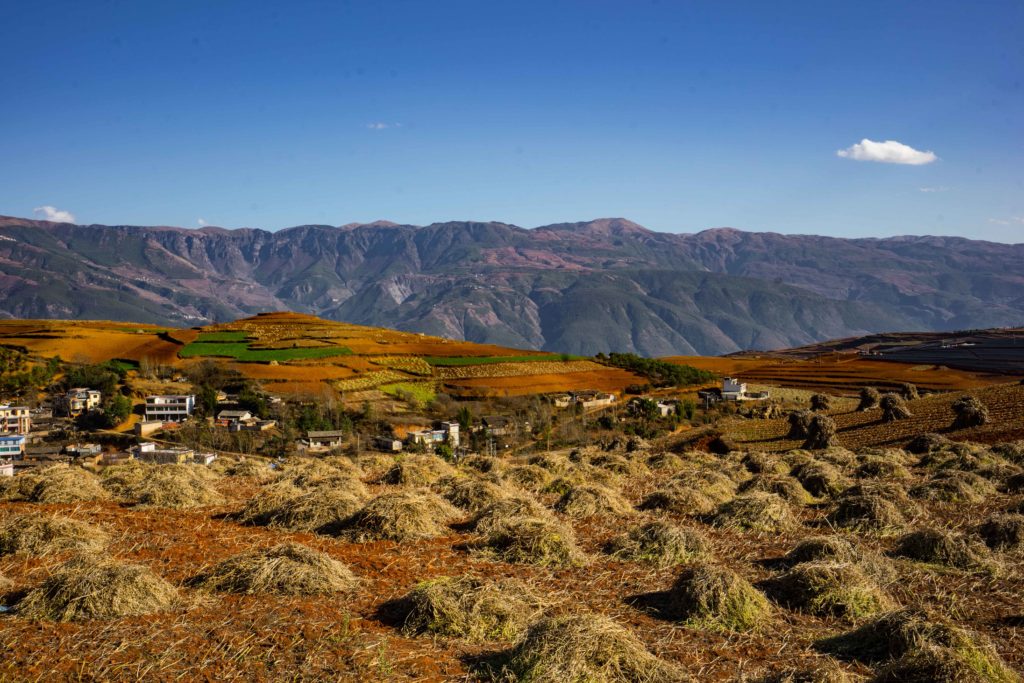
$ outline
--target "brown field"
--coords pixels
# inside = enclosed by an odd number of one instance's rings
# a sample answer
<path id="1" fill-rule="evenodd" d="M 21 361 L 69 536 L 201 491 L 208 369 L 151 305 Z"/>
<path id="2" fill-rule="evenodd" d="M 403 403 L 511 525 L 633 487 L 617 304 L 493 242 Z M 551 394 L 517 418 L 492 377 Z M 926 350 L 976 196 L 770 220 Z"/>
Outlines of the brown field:
<path id="1" fill-rule="evenodd" d="M 623 387 L 637 383 L 643 383 L 643 379 L 624 370 L 616 368 L 604 368 L 600 370 L 567 373 L 447 380 L 444 385 L 451 393 L 462 396 L 494 397 L 499 396 L 518 396 L 542 393 L 554 393 L 573 390 L 621 391 Z"/>
<path id="2" fill-rule="evenodd" d="M 954 440 L 990 443 L 1024 438 L 1024 386 L 1015 383 L 927 396 L 907 403 L 912 415 L 909 419 L 882 424 L 880 408 L 864 412 L 854 412 L 852 400 L 839 410 L 829 413 L 837 423 L 839 445 L 849 448 L 903 445 L 917 435 L 928 432 L 943 434 Z M 744 447 L 760 450 L 778 451 L 801 447 L 801 442 L 785 439 L 789 424 L 785 419 L 767 420 L 742 420 L 737 419 L 725 426 L 724 431 Z M 949 429 L 954 417 L 951 405 L 958 397 L 969 394 L 976 396 L 988 407 L 990 416 L 988 424 L 978 427 L 953 431 Z"/>

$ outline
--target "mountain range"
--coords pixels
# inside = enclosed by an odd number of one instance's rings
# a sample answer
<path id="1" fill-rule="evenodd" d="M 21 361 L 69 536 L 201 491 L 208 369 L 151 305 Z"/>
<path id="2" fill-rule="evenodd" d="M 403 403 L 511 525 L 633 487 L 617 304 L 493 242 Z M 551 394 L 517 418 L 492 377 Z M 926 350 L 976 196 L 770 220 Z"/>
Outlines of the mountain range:
<path id="1" fill-rule="evenodd" d="M 773 349 L 883 331 L 927 331 L 1014 326 L 1024 324 L 1024 244 L 1009 245 L 951 237 L 905 237 L 857 239 L 747 232 L 721 227 L 693 234 L 658 233 L 619 217 L 527 229 L 498 222 L 450 222 L 419 226 L 380 222 L 339 226 L 307 225 L 280 230 L 77 225 L 0 216 L 0 317 L 128 320 L 183 326 L 231 320 L 258 312 L 288 309 L 336 320 L 408 330 L 480 342 L 584 354 L 626 350 L 646 355 L 721 354 L 744 349 Z"/>

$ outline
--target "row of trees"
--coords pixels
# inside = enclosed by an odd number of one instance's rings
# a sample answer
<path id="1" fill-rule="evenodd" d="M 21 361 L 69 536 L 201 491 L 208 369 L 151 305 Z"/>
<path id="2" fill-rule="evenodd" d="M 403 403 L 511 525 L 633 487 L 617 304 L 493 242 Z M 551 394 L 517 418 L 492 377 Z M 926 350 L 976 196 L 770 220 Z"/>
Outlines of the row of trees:
<path id="1" fill-rule="evenodd" d="M 713 373 L 690 366 L 671 363 L 656 359 L 647 358 L 630 353 L 618 353 L 614 352 L 606 355 L 600 352 L 595 358 L 600 362 L 631 371 L 648 379 L 656 387 L 674 386 L 679 387 L 703 384 L 713 381 L 716 377 Z"/>

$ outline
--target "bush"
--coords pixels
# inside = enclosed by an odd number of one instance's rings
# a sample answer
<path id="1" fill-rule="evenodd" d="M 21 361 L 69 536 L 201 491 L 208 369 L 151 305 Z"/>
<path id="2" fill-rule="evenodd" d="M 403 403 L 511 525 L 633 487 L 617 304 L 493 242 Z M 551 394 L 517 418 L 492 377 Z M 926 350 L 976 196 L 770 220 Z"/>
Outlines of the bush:
<path id="1" fill-rule="evenodd" d="M 799 564 L 781 575 L 762 582 L 768 595 L 782 605 L 820 616 L 835 616 L 857 619 L 893 608 L 893 601 L 855 564 L 829 561 L 818 561 Z"/>
<path id="2" fill-rule="evenodd" d="M 178 594 L 173 586 L 144 566 L 123 563 L 94 555 L 79 555 L 58 566 L 41 585 L 29 591 L 16 606 L 17 614 L 27 618 L 60 621 L 107 619 L 142 615 L 170 609 L 177 603 Z"/>
<path id="3" fill-rule="evenodd" d="M 280 595 L 324 595 L 352 591 L 358 582 L 347 567 L 324 553 L 294 542 L 288 542 L 266 549 L 254 549 L 225 559 L 197 578 L 194 583 L 210 590 L 246 594 L 262 593 Z"/>
<path id="4" fill-rule="evenodd" d="M 745 631 L 755 630 L 765 625 L 773 614 L 767 599 L 748 582 L 730 569 L 712 564 L 701 564 L 684 569 L 666 595 L 666 606 L 670 613 L 691 627 L 712 630 Z"/>
<path id="5" fill-rule="evenodd" d="M 0 520 L 0 556 L 15 554 L 38 556 L 74 551 L 97 551 L 103 548 L 108 540 L 107 534 L 98 528 L 84 522 L 60 516 L 35 513 L 11 514 Z"/>
<path id="6" fill-rule="evenodd" d="M 709 552 L 708 543 L 701 535 L 674 524 L 662 521 L 653 521 L 633 528 L 608 542 L 607 550 L 613 557 L 652 564 L 661 567 L 667 567 L 688 562 L 703 556 Z"/>

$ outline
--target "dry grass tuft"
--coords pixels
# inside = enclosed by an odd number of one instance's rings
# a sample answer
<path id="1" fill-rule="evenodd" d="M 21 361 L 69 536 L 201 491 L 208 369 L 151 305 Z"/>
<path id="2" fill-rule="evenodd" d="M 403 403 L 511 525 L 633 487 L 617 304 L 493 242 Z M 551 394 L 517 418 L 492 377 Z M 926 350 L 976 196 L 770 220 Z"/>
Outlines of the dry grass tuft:
<path id="1" fill-rule="evenodd" d="M 107 534 L 100 529 L 87 523 L 65 517 L 35 513 L 11 514 L 0 520 L 0 555 L 10 555 L 15 554 L 41 556 L 57 553 L 101 550 L 109 540 Z"/>
<path id="2" fill-rule="evenodd" d="M 703 536 L 695 532 L 665 521 L 654 521 L 633 528 L 608 542 L 607 550 L 612 556 L 622 559 L 647 563 L 660 567 L 667 567 L 689 562 L 709 554 L 709 544 Z"/>
<path id="3" fill-rule="evenodd" d="M 896 557 L 907 558 L 924 563 L 971 570 L 989 570 L 994 568 L 993 561 L 987 547 L 980 542 L 955 533 L 934 529 L 925 529 L 911 532 L 901 537 L 891 554 Z"/>
<path id="4" fill-rule="evenodd" d="M 995 514 L 979 526 L 978 532 L 988 547 L 994 550 L 1014 550 L 1024 545 L 1024 514 Z"/>
<path id="5" fill-rule="evenodd" d="M 548 517 L 536 517 L 518 516 L 504 519 L 489 526 L 482 539 L 470 544 L 470 548 L 495 555 L 503 561 L 518 564 L 532 564 L 542 566 L 582 566 L 587 558 L 578 548 L 573 530 L 568 526 Z"/>
<path id="6" fill-rule="evenodd" d="M 431 455 L 409 455 L 400 458 L 384 475 L 381 480 L 383 483 L 413 487 L 420 487 L 429 486 L 446 477 L 451 477 L 455 475 L 455 470 L 446 462 L 439 457 Z"/>
<path id="7" fill-rule="evenodd" d="M 323 595 L 353 591 L 358 582 L 348 568 L 328 555 L 298 543 L 288 542 L 266 549 L 254 549 L 223 560 L 197 578 L 195 584 L 214 591 L 248 594 L 302 595 Z"/>
<path id="8" fill-rule="evenodd" d="M 797 522 L 785 500 L 773 493 L 753 492 L 740 495 L 721 505 L 710 522 L 717 527 L 754 531 L 775 532 L 788 530 L 796 526 Z"/>
<path id="9" fill-rule="evenodd" d="M 783 574 L 767 580 L 762 583 L 768 595 L 781 605 L 820 616 L 834 616 L 857 619 L 875 614 L 893 608 L 894 603 L 857 564 L 826 561 L 801 563 Z"/>
<path id="10" fill-rule="evenodd" d="M 16 606 L 17 614 L 30 619 L 41 619 L 65 622 L 79 620 L 106 619 L 142 615 L 171 609 L 177 603 L 178 593 L 173 586 L 144 566 L 124 563 L 108 558 L 87 554 L 74 557 L 56 568 L 41 585 L 29 591 Z"/>
<path id="11" fill-rule="evenodd" d="M 555 509 L 571 517 L 587 517 L 599 515 L 622 516 L 633 514 L 633 507 L 617 492 L 601 485 L 580 485 L 568 490 L 555 504 Z"/>
<path id="12" fill-rule="evenodd" d="M 712 564 L 701 564 L 685 568 L 667 593 L 666 599 L 668 611 L 689 626 L 707 630 L 748 631 L 760 629 L 772 618 L 772 609 L 767 599 L 745 579 L 726 567 Z"/>
<path id="13" fill-rule="evenodd" d="M 100 480 L 95 474 L 79 467 L 62 464 L 56 464 L 20 475 L 0 484 L 0 500 L 23 501 L 47 504 L 62 504 L 106 500 L 110 499 L 110 494 L 100 485 Z"/>
<path id="14" fill-rule="evenodd" d="M 439 636 L 465 639 L 471 642 L 507 641 L 519 638 L 529 624 L 541 615 L 544 606 L 537 596 L 522 582 L 513 580 L 484 581 L 476 577 L 443 577 L 421 583 L 400 601 L 405 616 L 402 630 L 407 635 L 429 634 Z"/>
<path id="15" fill-rule="evenodd" d="M 426 490 L 409 490 L 379 495 L 373 499 L 351 517 L 345 525 L 346 534 L 359 542 L 371 540 L 385 540 L 402 541 L 440 536 L 449 532 L 448 522 L 459 514 L 447 501 Z"/>
<path id="16" fill-rule="evenodd" d="M 521 641 L 501 659 L 501 668 L 514 680 L 535 683 L 666 683 L 687 680 L 686 676 L 673 665 L 663 661 L 649 652 L 640 640 L 627 629 L 607 617 L 596 613 L 546 617 L 531 626 Z"/>

